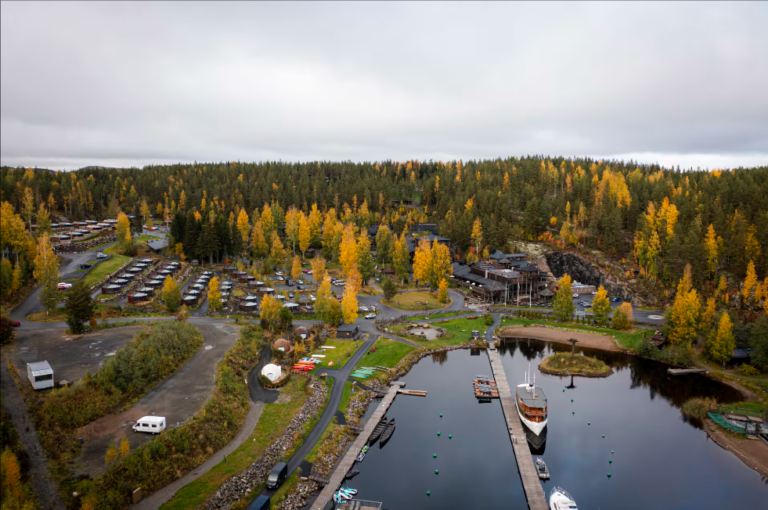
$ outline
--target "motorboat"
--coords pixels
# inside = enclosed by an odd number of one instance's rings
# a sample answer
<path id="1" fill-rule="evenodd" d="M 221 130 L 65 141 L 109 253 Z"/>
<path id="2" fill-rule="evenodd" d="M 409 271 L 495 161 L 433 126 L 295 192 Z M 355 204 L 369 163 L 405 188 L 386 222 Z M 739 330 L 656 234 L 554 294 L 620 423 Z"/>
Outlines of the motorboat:
<path id="1" fill-rule="evenodd" d="M 338 491 L 334 494 L 334 501 L 337 503 L 341 502 L 341 500 L 351 500 L 352 496 L 348 494 Z"/>
<path id="2" fill-rule="evenodd" d="M 342 487 L 342 488 L 339 489 L 339 491 L 350 495 L 356 495 L 358 491 L 355 489 Z"/>
<path id="3" fill-rule="evenodd" d="M 577 504 L 571 495 L 563 489 L 559 487 L 554 487 L 551 491 L 549 500 L 550 510 L 578 510 Z"/>
<path id="4" fill-rule="evenodd" d="M 361 452 L 360 452 L 356 458 L 356 462 L 362 462 L 364 459 L 366 455 L 365 453 Z"/>
<path id="5" fill-rule="evenodd" d="M 529 372 L 526 372 L 525 383 L 518 385 L 516 389 L 516 397 L 515 402 L 521 421 L 535 434 L 539 436 L 547 424 L 547 399 L 542 388 L 535 386 L 535 374 L 531 383 Z"/>
<path id="6" fill-rule="evenodd" d="M 350 479 L 359 474 L 360 472 L 359 470 L 355 470 L 353 469 L 346 473 L 345 478 L 346 479 Z"/>
<path id="7" fill-rule="evenodd" d="M 549 479 L 550 475 L 547 467 L 545 462 L 541 458 L 537 458 L 535 464 L 538 475 L 540 479 L 545 480 Z"/>

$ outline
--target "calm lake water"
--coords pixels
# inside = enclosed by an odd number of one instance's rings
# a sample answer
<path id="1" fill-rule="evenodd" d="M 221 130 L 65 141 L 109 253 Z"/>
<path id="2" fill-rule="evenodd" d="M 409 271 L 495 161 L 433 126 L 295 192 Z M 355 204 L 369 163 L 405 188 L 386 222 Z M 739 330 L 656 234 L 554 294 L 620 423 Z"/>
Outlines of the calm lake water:
<path id="1" fill-rule="evenodd" d="M 600 358 L 613 366 L 615 373 L 607 379 L 563 378 L 538 373 L 538 361 L 552 352 L 570 350 L 570 346 L 526 339 L 504 343 L 499 349 L 510 384 L 522 383 L 528 363 L 549 400 L 549 422 L 544 443 L 536 451 L 547 463 L 553 479 L 543 484 L 546 494 L 555 484 L 571 492 L 581 509 L 695 509 L 766 508 L 768 487 L 762 477 L 708 439 L 700 424 L 685 419 L 678 408 L 688 397 L 708 395 L 726 403 L 740 398 L 734 389 L 703 377 L 667 378 L 665 366 L 629 356 L 582 349 L 577 350 Z M 384 508 L 395 510 L 422 509 L 523 509 L 527 506 L 499 401 L 479 404 L 471 393 L 474 374 L 491 374 L 486 351 L 459 350 L 422 359 L 404 379 L 410 389 L 428 390 L 428 397 L 397 396 L 387 415 L 396 419 L 397 427 L 392 439 L 382 448 L 374 445 L 364 461 L 355 466 L 361 471 L 348 485 L 359 490 L 357 498 L 384 502 Z"/>

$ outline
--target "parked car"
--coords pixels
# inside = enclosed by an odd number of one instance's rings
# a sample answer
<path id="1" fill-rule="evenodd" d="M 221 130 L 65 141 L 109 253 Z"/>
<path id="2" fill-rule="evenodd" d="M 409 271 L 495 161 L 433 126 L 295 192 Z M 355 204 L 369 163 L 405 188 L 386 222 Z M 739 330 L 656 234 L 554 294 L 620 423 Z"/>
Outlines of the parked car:
<path id="1" fill-rule="evenodd" d="M 138 420 L 134 426 L 132 427 L 135 432 L 145 432 L 154 434 L 158 434 L 166 429 L 166 422 L 165 417 L 153 416 L 145 416 Z"/>
<path id="2" fill-rule="evenodd" d="M 294 299 L 294 295 L 293 293 L 289 293 L 288 295 L 289 299 L 293 300 Z"/>
<path id="3" fill-rule="evenodd" d="M 311 269 L 310 269 L 306 271 L 308 275 L 309 273 L 310 275 L 313 274 L 313 270 Z"/>
<path id="4" fill-rule="evenodd" d="M 280 486 L 286 479 L 288 475 L 288 467 L 286 462 L 280 462 L 275 465 L 270 473 L 266 482 L 266 486 L 271 489 L 274 489 Z"/>
<path id="5" fill-rule="evenodd" d="M 292 279 L 289 279 L 286 281 L 286 285 L 289 286 L 289 287 L 294 285 L 294 283 Z"/>
<path id="6" fill-rule="evenodd" d="M 368 312 L 369 310 L 369 308 L 365 306 L 359 306 L 359 311 L 362 312 Z"/>
<path id="7" fill-rule="evenodd" d="M 297 285 L 297 289 L 299 290 L 303 290 L 305 288 L 301 285 Z"/>
<path id="8" fill-rule="evenodd" d="M 376 318 L 376 314 L 374 313 L 370 313 L 365 316 L 365 319 L 374 319 Z"/>
<path id="9" fill-rule="evenodd" d="M 297 279 L 297 284 L 302 285 L 304 284 L 304 280 L 303 279 L 299 279 L 298 281 Z"/>
<path id="10" fill-rule="evenodd" d="M 279 276 L 283 276 L 283 272 L 278 271 L 277 273 L 276 271 L 276 275 Z"/>
<path id="11" fill-rule="evenodd" d="M 611 298 L 610 301 L 613 302 L 622 302 L 622 299 L 617 297 L 613 298 Z"/>
<path id="12" fill-rule="evenodd" d="M 304 269 L 302 272 L 306 274 L 308 274 L 310 270 L 308 269 Z"/>
<path id="13" fill-rule="evenodd" d="M 12 322 L 12 326 L 15 327 L 20 327 L 21 323 L 17 320 L 13 320 Z"/>
<path id="14" fill-rule="evenodd" d="M 96 258 L 99 259 L 104 259 L 108 258 L 108 255 L 107 255 L 102 252 L 98 252 L 96 255 Z"/>
<path id="15" fill-rule="evenodd" d="M 72 284 L 64 282 L 59 282 L 57 286 L 57 289 L 60 290 L 69 290 L 72 286 Z"/>
<path id="16" fill-rule="evenodd" d="M 598 292 L 595 291 L 591 292 L 591 296 L 592 294 L 593 296 L 597 294 L 597 293 Z"/>
<path id="17" fill-rule="evenodd" d="M 277 279 L 277 281 L 285 281 L 285 278 L 282 276 L 278 276 Z"/>
<path id="18" fill-rule="evenodd" d="M 80 265 L 80 269 L 88 269 L 92 267 L 92 264 L 85 263 Z"/>
<path id="19" fill-rule="evenodd" d="M 575 293 L 573 293 L 572 296 L 574 298 L 578 298 L 579 296 L 579 294 Z"/>

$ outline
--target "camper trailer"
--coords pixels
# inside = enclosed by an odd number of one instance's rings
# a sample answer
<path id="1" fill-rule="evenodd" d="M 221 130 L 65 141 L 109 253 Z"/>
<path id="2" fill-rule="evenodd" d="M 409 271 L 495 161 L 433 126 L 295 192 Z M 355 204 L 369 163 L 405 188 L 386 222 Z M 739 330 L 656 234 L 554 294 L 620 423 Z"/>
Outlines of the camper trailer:
<path id="1" fill-rule="evenodd" d="M 28 377 L 32 385 L 35 390 L 45 389 L 54 387 L 54 377 L 52 368 L 47 361 L 40 361 L 42 362 L 27 363 L 27 369 Z"/>
<path id="2" fill-rule="evenodd" d="M 166 429 L 166 422 L 165 417 L 149 416 L 145 416 L 137 421 L 133 428 L 134 432 L 145 432 L 154 434 L 158 434 Z"/>

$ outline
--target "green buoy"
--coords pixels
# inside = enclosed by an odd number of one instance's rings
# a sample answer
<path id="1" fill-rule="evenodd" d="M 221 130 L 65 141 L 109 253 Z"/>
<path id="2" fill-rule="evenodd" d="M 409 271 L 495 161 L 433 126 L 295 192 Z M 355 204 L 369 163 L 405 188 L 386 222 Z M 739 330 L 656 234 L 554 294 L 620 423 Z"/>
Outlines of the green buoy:
<path id="1" fill-rule="evenodd" d="M 575 411 L 573 411 L 572 414 L 575 415 Z"/>
<path id="2" fill-rule="evenodd" d="M 614 452 L 614 450 L 611 450 L 612 455 Z"/>
<path id="3" fill-rule="evenodd" d="M 437 434 L 439 437 L 441 435 L 440 431 L 438 431 Z"/>
<path id="4" fill-rule="evenodd" d="M 574 400 L 572 398 L 571 400 L 572 404 Z"/>
<path id="5" fill-rule="evenodd" d="M 451 433 L 450 435 L 449 433 L 449 439 L 453 438 L 452 437 Z"/>
<path id="6" fill-rule="evenodd" d="M 612 459 L 609 459 L 609 464 L 612 464 Z"/>
<path id="7" fill-rule="evenodd" d="M 603 433 L 602 438 L 605 438 L 605 436 Z"/>
<path id="8" fill-rule="evenodd" d="M 436 458 L 436 454 L 433 454 L 433 458 Z"/>
<path id="9" fill-rule="evenodd" d="M 611 477 L 611 473 L 609 473 L 606 475 L 610 478 Z"/>
<path id="10" fill-rule="evenodd" d="M 564 389 L 561 391 L 565 392 L 567 390 Z"/>
<path id="11" fill-rule="evenodd" d="M 439 470 L 435 470 L 435 474 L 439 474 Z"/>
<path id="12" fill-rule="evenodd" d="M 443 415 L 441 412 L 439 416 L 440 416 L 442 419 Z"/>
<path id="13" fill-rule="evenodd" d="M 591 425 L 591 422 L 588 422 L 588 425 Z"/>
<path id="14" fill-rule="evenodd" d="M 430 495 L 430 491 L 426 491 L 426 495 L 430 496 L 428 495 Z"/>

